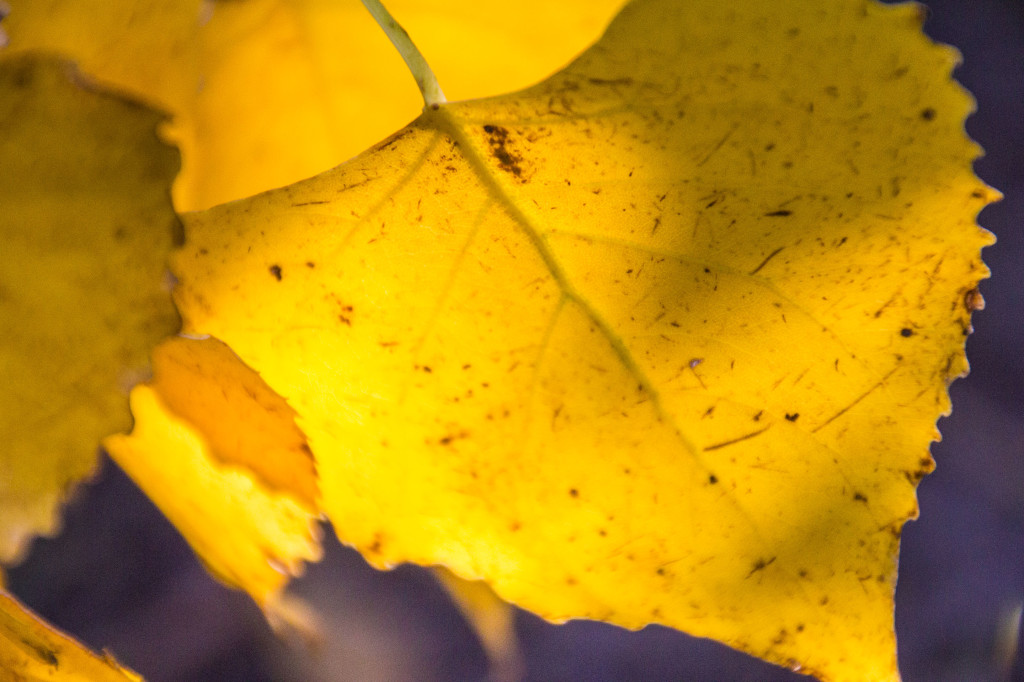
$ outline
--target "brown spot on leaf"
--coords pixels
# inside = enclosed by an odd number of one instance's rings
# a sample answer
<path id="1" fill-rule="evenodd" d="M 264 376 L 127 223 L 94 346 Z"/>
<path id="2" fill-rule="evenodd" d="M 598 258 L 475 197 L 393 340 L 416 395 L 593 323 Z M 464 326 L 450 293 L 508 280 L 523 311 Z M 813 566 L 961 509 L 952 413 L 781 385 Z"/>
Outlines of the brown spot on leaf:
<path id="1" fill-rule="evenodd" d="M 703 451 L 713 451 L 753 438 L 763 433 L 770 428 L 770 425 L 759 430 L 739 436 L 735 438 L 708 446 L 704 447 Z"/>
<path id="2" fill-rule="evenodd" d="M 977 288 L 973 288 L 964 293 L 964 306 L 968 313 L 983 310 L 985 306 L 984 300 L 981 294 Z"/>
<path id="3" fill-rule="evenodd" d="M 482 128 L 488 136 L 488 143 L 492 155 L 498 162 L 500 168 L 513 176 L 520 182 L 525 182 L 523 175 L 522 156 L 515 152 L 509 141 L 509 131 L 504 127 L 487 124 Z"/>
<path id="4" fill-rule="evenodd" d="M 623 77 L 621 78 L 612 79 L 594 78 L 588 78 L 587 81 L 591 84 L 601 86 L 629 86 L 633 84 L 633 79 L 629 77 Z"/>
<path id="5" fill-rule="evenodd" d="M 777 557 L 773 557 L 766 559 L 761 558 L 757 560 L 747 576 L 747 578 L 751 577 L 754 574 L 764 569 L 775 561 Z"/>

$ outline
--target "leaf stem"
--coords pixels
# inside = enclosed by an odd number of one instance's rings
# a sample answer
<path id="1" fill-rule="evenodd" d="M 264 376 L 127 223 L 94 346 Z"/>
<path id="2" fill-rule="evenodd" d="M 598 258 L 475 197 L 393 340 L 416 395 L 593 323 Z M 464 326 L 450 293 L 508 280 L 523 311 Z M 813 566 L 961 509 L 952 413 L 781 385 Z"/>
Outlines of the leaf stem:
<path id="1" fill-rule="evenodd" d="M 427 108 L 435 109 L 446 100 L 434 74 L 424 58 L 406 31 L 392 16 L 379 0 L 362 0 L 363 4 L 383 30 L 402 57 L 417 83 Z"/>

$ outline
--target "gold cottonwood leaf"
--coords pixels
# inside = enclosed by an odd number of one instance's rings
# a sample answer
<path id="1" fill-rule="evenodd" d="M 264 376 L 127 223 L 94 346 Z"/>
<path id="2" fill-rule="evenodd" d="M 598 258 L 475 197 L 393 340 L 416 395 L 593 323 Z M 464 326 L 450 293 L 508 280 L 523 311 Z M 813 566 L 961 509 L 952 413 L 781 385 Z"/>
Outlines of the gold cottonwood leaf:
<path id="1" fill-rule="evenodd" d="M 141 682 L 142 678 L 133 672 L 121 666 L 108 654 L 97 656 L 73 639 L 54 629 L 31 612 L 4 590 L 0 588 L 0 678 L 20 682 Z"/>
<path id="2" fill-rule="evenodd" d="M 434 566 L 432 573 L 472 626 L 489 659 L 491 679 L 516 680 L 522 678 L 522 665 L 515 628 L 515 609 L 508 603 L 500 599 L 485 582 L 464 580 L 442 566 Z"/>
<path id="3" fill-rule="evenodd" d="M 166 283 L 166 259 L 181 228 L 171 207 L 169 187 L 178 167 L 176 152 L 158 141 L 154 130 L 164 116 L 131 102 L 90 89 L 66 62 L 38 56 L 0 60 L 0 252 L 0 318 L 6 326 L 0 348 L 0 439 L 5 444 L 0 459 L 0 562 L 17 561 L 31 535 L 54 531 L 57 507 L 72 484 L 93 470 L 101 437 L 129 425 L 126 391 L 147 368 L 149 348 L 179 326 Z"/>
<path id="4" fill-rule="evenodd" d="M 321 554 L 317 526 L 316 481 L 303 436 L 294 425 L 293 413 L 281 398 L 271 392 L 255 372 L 241 364 L 228 348 L 214 339 L 197 340 L 176 338 L 164 342 L 153 352 L 154 379 L 151 384 L 137 386 L 130 396 L 135 425 L 131 435 L 111 435 L 103 441 L 110 455 L 179 530 L 212 573 L 231 586 L 246 590 L 258 604 L 274 612 L 279 592 L 290 576 L 300 574 L 303 561 L 318 561 Z"/>
<path id="5" fill-rule="evenodd" d="M 208 441 L 211 453 L 224 463 L 249 467 L 270 487 L 288 492 L 311 509 L 316 507 L 318 497 L 315 467 L 304 436 L 294 423 L 294 411 L 260 379 L 259 375 L 244 365 L 228 347 L 215 339 L 173 338 L 162 343 L 153 351 L 153 378 L 150 384 L 168 410 L 197 428 Z"/>
<path id="6" fill-rule="evenodd" d="M 175 204 L 182 210 L 199 209 L 299 180 L 332 167 L 407 123 L 419 109 L 418 96 L 401 61 L 360 3 L 331 0 L 251 0 L 219 3 L 196 0 L 14 0 L 6 24 L 14 52 L 41 47 L 67 54 L 100 80 L 123 88 L 170 111 L 176 118 L 170 135 L 182 148 L 183 170 L 175 189 Z M 525 86 L 559 68 L 595 38 L 622 0 L 593 0 L 551 3 L 546 0 L 522 0 L 511 14 L 494 2 L 458 0 L 405 0 L 388 4 L 415 32 L 445 75 L 450 97 L 479 97 Z M 500 8 L 501 22 L 493 20 Z"/>
<path id="7" fill-rule="evenodd" d="M 495 99 L 440 106 L 359 158 L 306 182 L 187 217 L 187 243 L 172 263 L 181 283 L 175 293 L 189 332 L 222 338 L 294 407 L 317 460 L 323 506 L 340 536 L 381 567 L 403 561 L 446 565 L 463 578 L 485 578 L 502 597 L 554 620 L 588 616 L 635 628 L 657 621 L 831 680 L 897 680 L 892 609 L 900 528 L 916 514 L 915 484 L 933 467 L 928 452 L 937 417 L 949 410 L 947 383 L 967 369 L 963 348 L 984 267 L 978 253 L 992 238 L 973 223 L 977 211 L 996 196 L 969 169 L 978 152 L 962 130 L 972 99 L 949 78 L 956 54 L 921 35 L 919 9 L 855 0 L 744 3 L 742 9 L 713 0 L 636 0 L 579 61 L 532 89 Z"/>

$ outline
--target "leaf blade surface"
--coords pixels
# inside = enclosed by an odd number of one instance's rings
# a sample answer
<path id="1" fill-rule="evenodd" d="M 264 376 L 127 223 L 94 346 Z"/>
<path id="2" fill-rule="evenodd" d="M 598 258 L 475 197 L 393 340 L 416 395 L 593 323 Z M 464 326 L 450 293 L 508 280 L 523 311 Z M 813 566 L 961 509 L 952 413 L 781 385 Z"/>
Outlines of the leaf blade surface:
<path id="1" fill-rule="evenodd" d="M 178 167 L 177 153 L 156 138 L 156 127 L 164 115 L 111 95 L 93 90 L 67 62 L 37 55 L 0 60 L 0 88 L 4 93 L 0 116 L 5 133 L 0 143 L 0 244 L 5 262 L 0 277 L 0 316 L 6 328 L 0 354 L 4 388 L 0 396 L 0 434 L 6 445 L 0 464 L 0 562 L 17 561 L 32 535 L 56 530 L 58 504 L 67 498 L 74 483 L 94 469 L 100 438 L 128 426 L 127 389 L 148 371 L 148 351 L 163 336 L 177 329 L 178 319 L 167 290 L 165 260 L 181 227 L 170 205 L 169 186 Z"/>
<path id="2" fill-rule="evenodd" d="M 933 466 L 926 450 L 939 415 L 948 411 L 947 383 L 967 369 L 962 352 L 978 280 L 987 274 L 978 252 L 991 238 L 974 224 L 975 212 L 996 196 L 969 171 L 977 150 L 962 132 L 971 99 L 948 79 L 956 55 L 921 36 L 916 9 L 861 2 L 752 4 L 741 14 L 715 3 L 631 3 L 594 48 L 549 81 L 511 96 L 441 107 L 339 169 L 278 191 L 190 217 L 187 248 L 175 257 L 179 302 L 189 330 L 222 338 L 295 408 L 317 459 L 324 508 L 341 536 L 379 566 L 408 561 L 445 564 L 465 578 L 487 578 L 503 597 L 554 620 L 589 616 L 632 627 L 661 622 L 830 679 L 897 679 L 891 607 L 900 529 L 916 513 L 915 484 Z"/>

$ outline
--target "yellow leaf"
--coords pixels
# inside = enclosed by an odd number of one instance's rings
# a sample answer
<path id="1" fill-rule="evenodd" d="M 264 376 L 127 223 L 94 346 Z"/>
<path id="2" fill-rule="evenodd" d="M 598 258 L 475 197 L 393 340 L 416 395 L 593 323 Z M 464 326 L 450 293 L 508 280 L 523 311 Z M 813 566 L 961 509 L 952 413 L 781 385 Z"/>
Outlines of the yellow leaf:
<path id="1" fill-rule="evenodd" d="M 186 329 L 222 338 L 294 407 L 317 460 L 323 506 L 340 536 L 381 567 L 404 561 L 446 565 L 463 578 L 489 580 L 500 596 L 554 620 L 588 616 L 633 627 L 662 622 L 829 680 L 897 680 L 892 611 L 899 537 L 903 523 L 916 515 L 915 483 L 933 467 L 927 450 L 938 416 L 948 411 L 947 383 L 967 369 L 962 348 L 985 269 L 978 253 L 992 238 L 973 223 L 977 210 L 996 197 L 969 170 L 977 149 L 962 132 L 972 101 L 949 77 L 957 55 L 921 36 L 919 9 L 854 0 L 745 3 L 742 9 L 715 1 L 638 0 L 627 7 L 600 42 L 561 74 L 517 95 L 440 107 L 345 166 L 293 186 L 189 217 L 187 246 L 174 260 Z"/>
<path id="2" fill-rule="evenodd" d="M 337 164 L 402 126 L 422 107 L 403 64 L 360 3 L 334 0 L 255 0 L 203 3 L 198 0 L 15 0 L 5 23 L 14 52 L 41 47 L 67 54 L 80 62 L 84 71 L 166 108 L 177 117 L 170 135 L 182 148 L 183 172 L 175 188 L 175 204 L 182 210 L 203 208 L 309 177 Z M 479 97 L 529 85 L 560 67 L 592 41 L 622 0 L 594 0 L 552 3 L 545 0 L 522 0 L 511 14 L 501 3 L 463 0 L 406 0 L 388 4 L 415 32 L 446 78 L 449 97 Z"/>
<path id="3" fill-rule="evenodd" d="M 214 575 L 233 587 L 244 589 L 262 606 L 275 612 L 279 592 L 290 576 L 301 574 L 302 562 L 321 558 L 317 526 L 315 476 L 303 436 L 294 425 L 292 410 L 222 344 L 212 338 L 200 341 L 180 338 L 167 340 L 155 350 L 153 384 L 136 386 L 130 397 L 136 426 L 130 435 L 115 435 L 104 439 L 104 446 L 122 468 L 174 524 Z"/>
<path id="4" fill-rule="evenodd" d="M 442 566 L 435 566 L 433 573 L 473 628 L 489 659 L 489 680 L 519 680 L 523 677 L 522 665 L 515 628 L 515 609 L 509 604 L 500 599 L 485 582 L 463 580 Z"/>
<path id="5" fill-rule="evenodd" d="M 260 379 L 259 375 L 243 364 L 226 345 L 212 338 L 200 340 L 176 338 L 163 342 L 153 352 L 153 380 L 149 383 L 169 411 L 187 421 L 201 433 L 208 442 L 211 453 L 222 463 L 248 467 L 272 488 L 290 493 L 311 510 L 316 507 L 318 497 L 315 467 L 304 436 L 294 423 L 294 411 Z"/>
<path id="6" fill-rule="evenodd" d="M 0 589 L 0 678 L 20 682 L 140 682 L 143 678 L 121 666 L 108 654 L 97 656 L 76 641 L 54 629 L 27 609 L 4 590 Z"/>
<path id="7" fill-rule="evenodd" d="M 176 152 L 159 142 L 154 131 L 163 116 L 136 104 L 90 89 L 68 63 L 40 57 L 0 59 L 0 255 L 0 317 L 5 327 L 0 349 L 0 439 L 5 444 L 0 459 L 0 562 L 17 561 L 31 535 L 54 531 L 57 507 L 71 485 L 94 469 L 100 438 L 129 425 L 126 392 L 147 368 L 149 348 L 179 325 L 166 285 L 165 260 L 181 228 L 170 206 L 169 185 L 178 167 Z"/>

